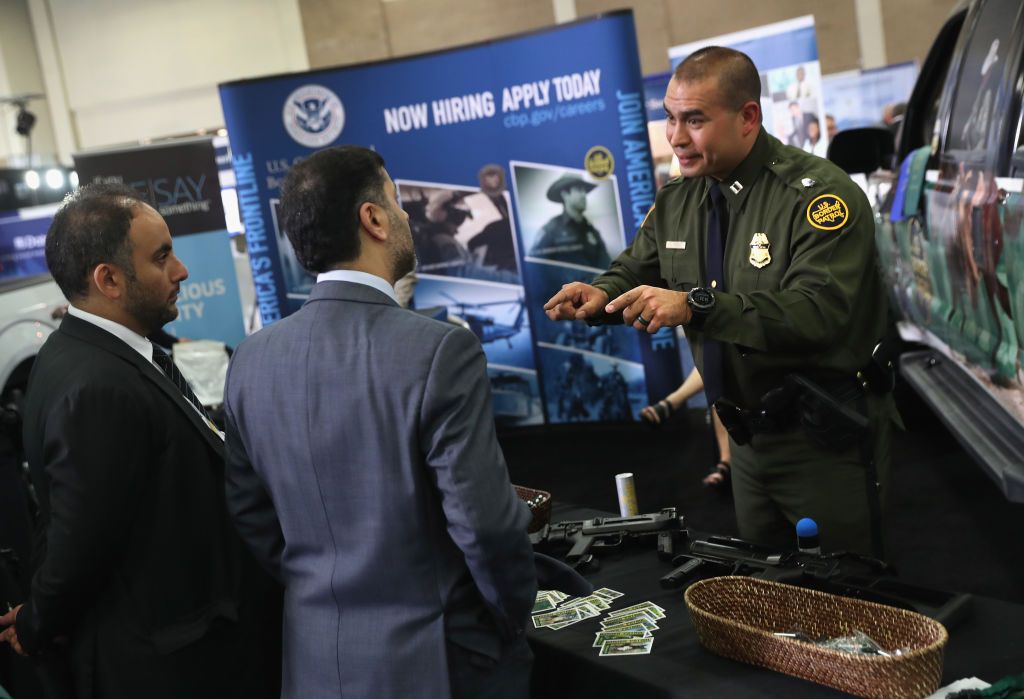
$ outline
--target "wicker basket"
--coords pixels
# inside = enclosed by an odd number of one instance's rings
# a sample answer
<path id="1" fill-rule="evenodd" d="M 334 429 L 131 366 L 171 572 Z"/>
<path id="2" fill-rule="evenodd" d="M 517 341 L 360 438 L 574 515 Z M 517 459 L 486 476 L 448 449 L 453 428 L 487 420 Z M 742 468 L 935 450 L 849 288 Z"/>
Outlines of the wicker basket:
<path id="1" fill-rule="evenodd" d="M 698 581 L 686 590 L 685 599 L 701 644 L 714 653 L 832 687 L 858 696 L 890 699 L 927 696 L 938 688 L 942 674 L 944 648 L 949 636 L 942 624 L 914 612 L 779 583 L 744 577 L 726 576 Z M 854 628 L 863 631 L 887 650 L 906 648 L 911 649 L 900 656 L 876 656 L 851 654 L 773 635 L 777 632 L 801 631 L 811 637 L 839 637 L 851 634 Z"/>
<path id="2" fill-rule="evenodd" d="M 527 503 L 533 516 L 533 518 L 528 528 L 528 533 L 533 533 L 539 531 L 546 524 L 550 521 L 551 511 L 551 494 L 545 491 L 534 489 L 516 485 L 513 485 L 518 497 Z"/>

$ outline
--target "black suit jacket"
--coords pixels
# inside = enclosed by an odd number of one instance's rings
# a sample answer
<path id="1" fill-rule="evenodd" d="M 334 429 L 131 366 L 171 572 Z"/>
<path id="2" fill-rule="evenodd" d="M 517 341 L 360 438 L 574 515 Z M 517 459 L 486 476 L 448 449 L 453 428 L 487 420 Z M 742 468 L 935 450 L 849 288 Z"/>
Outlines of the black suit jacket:
<path id="1" fill-rule="evenodd" d="M 280 658 L 261 655 L 274 651 L 242 642 L 242 635 L 253 641 L 252 629 L 245 629 L 242 577 L 254 573 L 228 518 L 224 501 L 223 444 L 164 374 L 114 335 L 78 318 L 67 316 L 41 349 L 31 372 L 24 413 L 25 450 L 40 502 L 41 515 L 30 597 L 16 620 L 19 637 L 26 649 L 54 665 L 54 658 L 66 657 L 77 697 L 198 697 L 247 696 L 246 677 L 262 688 L 261 696 L 277 696 L 272 669 Z M 258 612 L 274 615 L 273 603 Z"/>

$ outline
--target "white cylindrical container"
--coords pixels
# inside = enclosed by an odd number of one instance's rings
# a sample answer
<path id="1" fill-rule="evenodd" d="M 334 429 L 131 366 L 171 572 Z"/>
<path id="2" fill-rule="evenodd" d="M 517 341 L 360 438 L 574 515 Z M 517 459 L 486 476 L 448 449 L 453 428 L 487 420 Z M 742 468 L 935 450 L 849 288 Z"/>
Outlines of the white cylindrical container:
<path id="1" fill-rule="evenodd" d="M 632 473 L 622 473 L 615 476 L 616 482 L 616 486 L 621 517 L 630 517 L 639 515 L 639 511 L 637 501 L 634 477 Z"/>

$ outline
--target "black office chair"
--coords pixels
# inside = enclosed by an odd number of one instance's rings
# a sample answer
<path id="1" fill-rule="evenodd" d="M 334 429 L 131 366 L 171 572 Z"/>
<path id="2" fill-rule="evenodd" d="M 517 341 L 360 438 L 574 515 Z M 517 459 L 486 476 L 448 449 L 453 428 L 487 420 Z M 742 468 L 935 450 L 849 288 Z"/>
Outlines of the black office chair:
<path id="1" fill-rule="evenodd" d="M 895 137 L 889 129 L 881 126 L 871 126 L 840 131 L 832 138 L 827 151 L 827 158 L 848 173 L 872 173 L 880 168 L 890 170 L 894 169 Z"/>

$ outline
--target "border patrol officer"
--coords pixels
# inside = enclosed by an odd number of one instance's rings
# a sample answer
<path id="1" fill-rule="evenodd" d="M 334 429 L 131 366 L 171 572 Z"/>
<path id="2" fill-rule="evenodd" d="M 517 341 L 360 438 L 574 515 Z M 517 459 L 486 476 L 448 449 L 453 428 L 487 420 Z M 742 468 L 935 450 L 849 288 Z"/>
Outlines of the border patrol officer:
<path id="1" fill-rule="evenodd" d="M 653 334 L 663 327 L 683 325 L 708 394 L 731 437 L 734 500 L 741 537 L 766 544 L 793 547 L 795 521 L 805 516 L 817 520 L 823 549 L 881 555 L 880 502 L 888 470 L 890 423 L 898 418 L 889 393 L 891 374 L 873 369 L 872 354 L 887 328 L 887 302 L 876 266 L 873 215 L 866 197 L 844 172 L 827 161 L 779 142 L 761 127 L 760 76 L 748 56 L 730 49 L 710 46 L 691 55 L 675 71 L 665 97 L 668 139 L 679 160 L 682 177 L 665 184 L 633 242 L 593 284 L 568 283 L 544 306 L 549 318 L 627 323 Z"/>
<path id="2" fill-rule="evenodd" d="M 566 174 L 557 179 L 546 192 L 547 200 L 564 205 L 563 213 L 550 219 L 541 230 L 530 252 L 531 256 L 588 266 L 600 269 L 608 266 L 611 260 L 600 234 L 584 215 L 587 194 L 597 186 L 575 175 Z"/>

